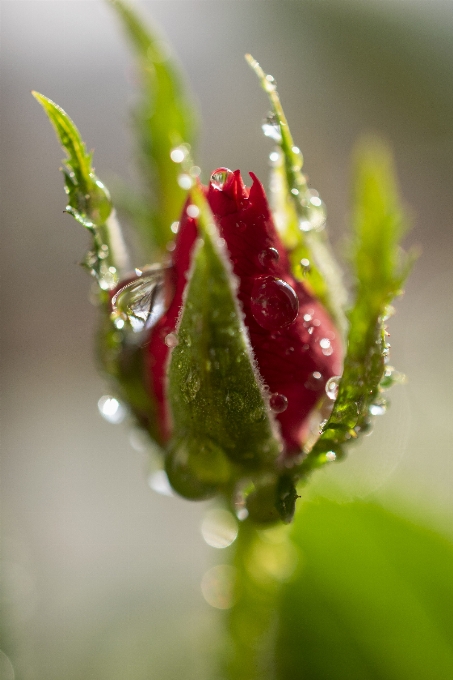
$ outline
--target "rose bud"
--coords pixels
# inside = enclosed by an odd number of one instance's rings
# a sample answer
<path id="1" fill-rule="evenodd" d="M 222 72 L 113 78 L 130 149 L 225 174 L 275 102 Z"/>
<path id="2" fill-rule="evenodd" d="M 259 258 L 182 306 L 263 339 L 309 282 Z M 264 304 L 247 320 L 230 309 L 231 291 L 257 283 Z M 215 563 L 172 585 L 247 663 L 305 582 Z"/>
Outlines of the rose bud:
<path id="1" fill-rule="evenodd" d="M 326 381 L 341 373 L 342 351 L 339 335 L 328 313 L 310 291 L 307 285 L 296 279 L 291 270 L 288 255 L 276 230 L 263 186 L 252 172 L 253 183 L 250 189 L 245 186 L 239 172 L 221 168 L 214 172 L 205 193 L 220 235 L 225 243 L 226 251 L 237 286 L 236 292 L 260 381 L 264 387 L 271 419 L 278 422 L 277 431 L 281 438 L 282 459 L 290 459 L 299 453 L 307 439 L 310 413 L 324 400 Z M 189 200 L 183 212 L 173 254 L 173 266 L 167 271 L 166 286 L 174 291 L 170 306 L 150 332 L 147 346 L 150 388 L 157 403 L 161 441 L 166 442 L 172 437 L 172 416 L 167 399 L 169 358 L 178 341 L 178 321 L 183 310 L 185 292 L 190 276 L 194 247 L 200 234 L 197 225 L 197 209 Z M 224 443 L 217 440 L 217 444 L 221 449 Z M 223 397 L 228 400 L 227 391 Z"/>

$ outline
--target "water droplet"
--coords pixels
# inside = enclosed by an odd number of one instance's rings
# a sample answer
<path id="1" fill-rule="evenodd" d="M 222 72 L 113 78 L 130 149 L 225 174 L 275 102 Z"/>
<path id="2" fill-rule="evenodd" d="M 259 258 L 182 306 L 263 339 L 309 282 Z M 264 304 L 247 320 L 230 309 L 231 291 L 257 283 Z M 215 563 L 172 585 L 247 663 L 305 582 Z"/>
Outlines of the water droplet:
<path id="1" fill-rule="evenodd" d="M 238 527 L 237 520 L 231 512 L 221 509 L 213 509 L 208 512 L 202 522 L 201 527 L 201 532 L 204 540 L 210 546 L 219 549 L 223 549 L 228 547 L 236 540 L 238 533 Z"/>
<path id="2" fill-rule="evenodd" d="M 178 163 L 182 163 L 186 157 L 187 153 L 187 149 L 183 145 L 173 149 L 170 153 L 170 157 L 173 162 Z"/>
<path id="3" fill-rule="evenodd" d="M 322 204 L 322 200 L 318 197 L 320 196 L 312 196 L 310 199 L 310 204 L 316 207 L 320 207 Z"/>
<path id="4" fill-rule="evenodd" d="M 299 195 L 299 190 L 296 188 L 292 188 L 291 190 L 291 194 L 295 195 L 295 196 Z"/>
<path id="5" fill-rule="evenodd" d="M 210 183 L 213 188 L 220 191 L 224 189 L 225 185 L 228 180 L 233 174 L 233 172 L 227 168 L 222 167 L 213 172 L 210 178 Z"/>
<path id="6" fill-rule="evenodd" d="M 304 383 L 304 386 L 308 389 L 316 391 L 322 388 L 322 374 L 318 371 L 314 371 L 311 375 L 308 380 Z"/>
<path id="7" fill-rule="evenodd" d="M 369 410 L 370 415 L 375 416 L 379 416 L 385 414 L 387 407 L 387 402 L 383 399 L 379 399 L 374 403 L 370 405 Z"/>
<path id="8" fill-rule="evenodd" d="M 144 272 L 140 270 L 140 275 L 132 281 L 119 288 L 112 298 L 112 311 L 114 316 L 119 319 L 127 319 L 133 331 L 138 332 L 153 327 L 161 317 L 166 310 L 164 283 L 165 268 L 155 267 Z"/>
<path id="9" fill-rule="evenodd" d="M 327 382 L 325 386 L 325 390 L 327 395 L 329 399 L 333 400 L 337 399 L 339 388 L 339 384 L 342 376 L 332 376 Z"/>
<path id="10" fill-rule="evenodd" d="M 98 254 L 99 259 L 104 259 L 108 257 L 109 255 L 109 248 L 106 244 L 102 244 L 99 249 Z"/>
<path id="11" fill-rule="evenodd" d="M 270 113 L 263 122 L 262 127 L 263 132 L 265 136 L 270 138 L 279 144 L 282 140 L 280 127 L 278 119 L 274 113 Z"/>
<path id="12" fill-rule="evenodd" d="M 299 221 L 299 227 L 301 231 L 308 232 L 312 230 L 313 226 L 311 222 L 304 217 L 300 220 Z"/>
<path id="13" fill-rule="evenodd" d="M 327 451 L 325 455 L 326 461 L 331 462 L 335 461 L 336 459 L 336 453 L 333 451 Z"/>
<path id="14" fill-rule="evenodd" d="M 200 176 L 201 172 L 201 168 L 198 166 L 195 165 L 190 168 L 189 173 L 191 177 L 196 178 Z"/>
<path id="15" fill-rule="evenodd" d="M 269 159 L 272 166 L 276 166 L 279 162 L 281 158 L 281 155 L 279 151 L 272 151 L 269 155 Z"/>
<path id="16" fill-rule="evenodd" d="M 265 249 L 259 254 L 258 258 L 260 263 L 263 267 L 267 268 L 279 261 L 279 254 L 278 249 L 271 247 Z"/>
<path id="17" fill-rule="evenodd" d="M 284 412 L 287 408 L 288 404 L 288 400 L 283 394 L 275 393 L 271 395 L 269 403 L 270 407 L 273 412 L 278 414 Z"/>
<path id="18" fill-rule="evenodd" d="M 188 205 L 186 210 L 187 214 L 190 218 L 196 219 L 199 216 L 200 212 L 199 208 L 195 205 L 193 204 L 189 204 L 191 205 Z"/>
<path id="19" fill-rule="evenodd" d="M 177 346 L 179 342 L 178 338 L 175 333 L 170 333 L 166 335 L 165 339 L 165 343 L 169 348 L 173 348 Z"/>
<path id="20" fill-rule="evenodd" d="M 186 173 L 183 173 L 178 176 L 177 181 L 178 185 L 184 190 L 188 190 L 192 188 L 193 184 L 193 180 L 191 176 Z"/>
<path id="21" fill-rule="evenodd" d="M 115 397 L 108 395 L 103 395 L 98 402 L 98 408 L 101 415 L 106 421 L 112 424 L 118 424 L 123 421 L 127 413 L 126 409 Z"/>
<path id="22" fill-rule="evenodd" d="M 253 316 L 259 325 L 268 330 L 275 330 L 289 325 L 296 319 L 299 308 L 299 303 L 297 295 L 292 287 L 284 281 L 280 279 L 269 276 L 268 277 L 257 279 L 252 289 L 251 308 Z"/>
<path id="23" fill-rule="evenodd" d="M 121 318 L 115 318 L 113 322 L 116 329 L 117 328 L 119 330 L 123 329 L 125 325 L 125 321 Z"/>
<path id="24" fill-rule="evenodd" d="M 243 507 L 242 508 L 238 508 L 236 512 L 236 515 L 239 521 L 243 521 L 248 518 L 249 513 L 247 509 L 248 508 Z"/>
<path id="25" fill-rule="evenodd" d="M 320 345 L 322 349 L 325 349 L 330 347 L 331 345 L 330 340 L 327 338 L 322 338 L 319 342 Z"/>
<path id="26" fill-rule="evenodd" d="M 268 74 L 270 75 L 266 75 L 265 80 L 264 87 L 267 93 L 268 92 L 273 92 L 276 90 L 277 84 L 275 79 L 272 75 Z"/>
<path id="27" fill-rule="evenodd" d="M 177 234 L 179 229 L 179 221 L 174 221 L 171 225 L 170 230 L 175 234 Z"/>
<path id="28" fill-rule="evenodd" d="M 167 473 L 163 470 L 158 470 L 150 474 L 148 478 L 148 484 L 151 489 L 156 492 L 162 495 L 171 497 L 175 495 L 174 494 L 168 479 Z"/>
<path id="29" fill-rule="evenodd" d="M 307 313 L 303 315 L 303 317 L 304 321 L 308 323 L 309 322 L 313 319 L 311 318 L 313 318 L 311 313 Z"/>
<path id="30" fill-rule="evenodd" d="M 228 565 L 216 565 L 207 571 L 202 578 L 201 589 L 203 596 L 208 604 L 217 609 L 228 609 L 232 607 L 235 600 L 234 593 L 237 574 L 235 567 Z"/>

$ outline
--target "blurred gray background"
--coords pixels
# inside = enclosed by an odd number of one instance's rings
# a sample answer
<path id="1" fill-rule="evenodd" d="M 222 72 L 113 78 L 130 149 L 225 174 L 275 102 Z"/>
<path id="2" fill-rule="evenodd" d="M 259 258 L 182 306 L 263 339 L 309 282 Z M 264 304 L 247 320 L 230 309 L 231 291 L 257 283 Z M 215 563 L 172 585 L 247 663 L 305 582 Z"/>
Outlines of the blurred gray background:
<path id="1" fill-rule="evenodd" d="M 96 372 L 92 351 L 96 311 L 87 301 L 90 281 L 78 264 L 87 246 L 87 234 L 63 211 L 65 200 L 59 168 L 62 156 L 51 127 L 29 91 L 36 88 L 69 111 L 95 155 L 96 172 L 109 185 L 117 176 L 133 181 L 132 140 L 128 127 L 129 110 L 135 96 L 133 65 L 114 14 L 99 0 L 0 0 L 1 95 L 1 350 L 2 372 L 1 432 L 2 466 L 3 648 L 12 658 L 17 678 L 40 680 L 136 680 L 213 677 L 200 647 L 207 648 L 219 615 L 203 601 L 198 583 L 209 565 L 222 560 L 221 552 L 205 546 L 198 527 L 206 507 L 157 494 L 147 486 L 147 454 L 131 447 L 128 422 L 113 427 L 100 418 L 95 404 L 107 388 Z M 259 127 L 268 105 L 242 55 L 250 51 L 276 78 L 294 137 L 305 155 L 305 171 L 327 204 L 333 241 L 342 254 L 347 217 L 351 151 L 359 134 L 372 130 L 387 136 L 394 149 L 402 191 L 415 223 L 407 244 L 420 244 L 423 251 L 391 322 L 392 364 L 409 376 L 408 384 L 391 390 L 392 408 L 346 462 L 318 475 L 311 488 L 375 498 L 409 507 L 413 517 L 451 529 L 452 491 L 452 286 L 451 261 L 453 237 L 453 2 L 437 0 L 278 0 L 163 0 L 140 5 L 164 29 L 195 92 L 203 122 L 197 159 L 206 177 L 218 165 L 254 171 L 266 181 L 269 146 Z M 0 652 L 0 677 L 14 679 L 12 667 Z"/>

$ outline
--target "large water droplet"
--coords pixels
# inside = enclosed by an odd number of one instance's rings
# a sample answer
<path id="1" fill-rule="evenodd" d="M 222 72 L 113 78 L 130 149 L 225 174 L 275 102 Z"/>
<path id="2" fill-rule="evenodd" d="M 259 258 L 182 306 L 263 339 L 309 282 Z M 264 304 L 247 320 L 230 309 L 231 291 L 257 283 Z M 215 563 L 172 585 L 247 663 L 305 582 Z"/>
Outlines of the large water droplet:
<path id="1" fill-rule="evenodd" d="M 284 412 L 287 408 L 288 404 L 288 400 L 283 394 L 275 393 L 271 395 L 269 403 L 270 407 L 273 412 L 278 414 Z"/>
<path id="2" fill-rule="evenodd" d="M 98 402 L 98 408 L 101 415 L 106 421 L 112 424 L 118 424 L 123 421 L 127 413 L 126 409 L 116 398 L 109 395 L 103 395 Z"/>
<path id="3" fill-rule="evenodd" d="M 233 174 L 233 172 L 227 168 L 219 168 L 213 172 L 210 178 L 210 183 L 213 188 L 220 191 L 224 189 L 225 185 L 228 180 Z"/>
<path id="4" fill-rule="evenodd" d="M 277 249 L 273 247 L 269 247 L 260 252 L 258 258 L 260 263 L 263 267 L 267 268 L 279 261 L 279 253 Z"/>
<path id="5" fill-rule="evenodd" d="M 297 295 L 292 287 L 284 281 L 274 277 L 268 276 L 268 277 L 257 279 L 252 289 L 251 306 L 252 314 L 259 325 L 268 330 L 275 330 L 289 325 L 296 319 L 299 308 L 299 303 Z"/>
<path id="6" fill-rule="evenodd" d="M 148 484 L 151 489 L 157 493 L 161 495 L 172 497 L 174 494 L 168 479 L 167 473 L 163 470 L 157 470 L 151 474 L 148 478 Z"/>
<path id="7" fill-rule="evenodd" d="M 119 288 L 112 298 L 112 315 L 114 319 L 128 320 L 134 332 L 138 332 L 153 327 L 161 317 L 166 309 L 165 301 L 164 278 L 165 268 L 156 267 L 144 271 L 134 280 Z"/>
<path id="8" fill-rule="evenodd" d="M 327 395 L 329 399 L 333 400 L 337 399 L 339 388 L 339 384 L 342 376 L 332 376 L 327 382 L 325 386 L 325 390 Z"/>
<path id="9" fill-rule="evenodd" d="M 201 525 L 201 533 L 206 543 L 212 547 L 222 549 L 229 547 L 235 540 L 238 534 L 238 527 L 237 520 L 231 512 L 223 509 L 214 509 L 208 511 Z"/>
<path id="10" fill-rule="evenodd" d="M 274 113 L 270 113 L 266 118 L 262 124 L 262 128 L 264 135 L 270 138 L 279 144 L 282 140 L 280 127 L 278 119 Z"/>

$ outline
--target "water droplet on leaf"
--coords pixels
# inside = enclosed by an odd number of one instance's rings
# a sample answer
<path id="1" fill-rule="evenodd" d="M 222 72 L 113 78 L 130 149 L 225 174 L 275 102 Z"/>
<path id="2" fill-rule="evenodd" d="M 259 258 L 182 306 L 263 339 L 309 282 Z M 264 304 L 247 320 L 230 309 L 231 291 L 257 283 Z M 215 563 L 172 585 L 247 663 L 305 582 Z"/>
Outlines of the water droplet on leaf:
<path id="1" fill-rule="evenodd" d="M 280 143 L 282 140 L 280 127 L 278 119 L 274 113 L 270 113 L 263 122 L 262 127 L 263 132 L 265 136 L 269 138 L 278 143 Z"/>
<path id="2" fill-rule="evenodd" d="M 175 333 L 170 333 L 166 335 L 165 339 L 165 343 L 169 348 L 173 348 L 177 346 L 179 341 L 178 338 Z"/>
<path id="3" fill-rule="evenodd" d="M 337 399 L 339 388 L 339 384 L 342 376 L 332 376 L 327 382 L 325 386 L 325 390 L 327 395 L 329 399 L 333 400 Z"/>

